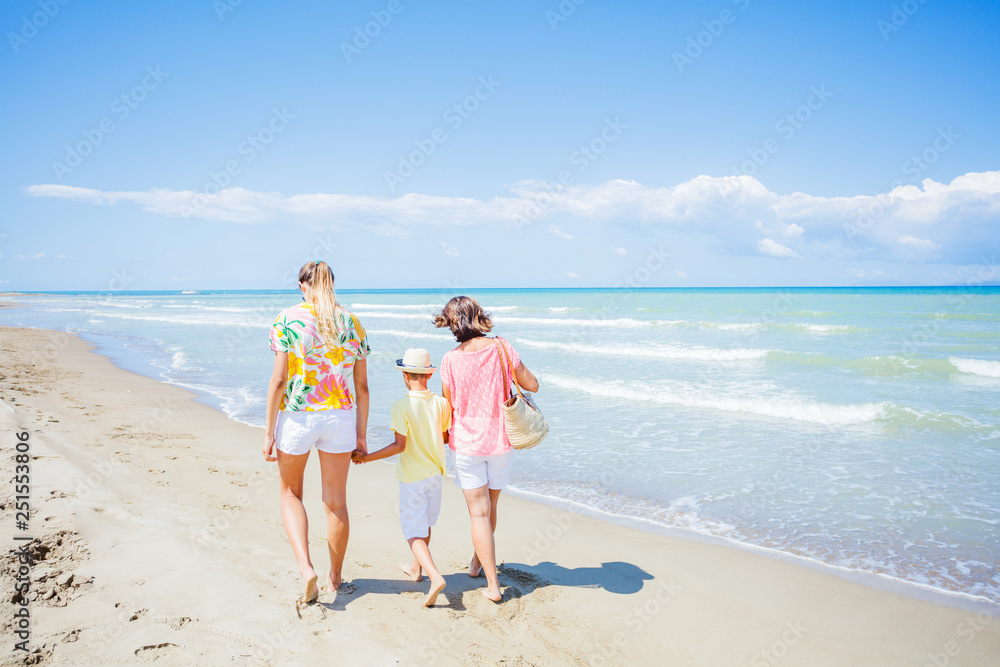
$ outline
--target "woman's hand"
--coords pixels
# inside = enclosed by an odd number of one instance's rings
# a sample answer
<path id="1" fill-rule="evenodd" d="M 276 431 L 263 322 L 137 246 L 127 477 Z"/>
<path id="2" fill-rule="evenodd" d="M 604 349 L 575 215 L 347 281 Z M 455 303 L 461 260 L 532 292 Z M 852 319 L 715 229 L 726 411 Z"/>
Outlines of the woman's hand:
<path id="1" fill-rule="evenodd" d="M 355 451 L 359 452 L 362 454 L 367 454 L 368 452 L 367 444 L 366 440 L 366 436 L 358 436 L 356 443 L 356 447 Z"/>
<path id="2" fill-rule="evenodd" d="M 357 449 L 352 452 L 351 456 L 353 464 L 362 464 L 367 462 L 366 458 L 368 454 Z"/>
<path id="3" fill-rule="evenodd" d="M 262 452 L 266 461 L 272 462 L 278 460 L 274 454 L 275 442 L 274 433 L 265 435 Z"/>

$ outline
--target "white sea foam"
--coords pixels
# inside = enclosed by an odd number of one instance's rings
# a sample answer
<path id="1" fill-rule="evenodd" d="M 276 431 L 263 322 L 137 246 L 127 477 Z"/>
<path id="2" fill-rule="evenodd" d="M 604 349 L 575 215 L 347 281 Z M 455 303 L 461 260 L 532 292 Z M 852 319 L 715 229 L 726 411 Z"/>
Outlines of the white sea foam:
<path id="1" fill-rule="evenodd" d="M 741 395 L 730 391 L 719 393 L 706 390 L 693 384 L 674 381 L 668 383 L 620 382 L 604 382 L 553 374 L 544 374 L 539 377 L 542 382 L 563 389 L 605 398 L 615 398 L 638 402 L 646 402 L 695 408 L 705 408 L 733 412 L 742 412 L 763 416 L 830 425 L 847 425 L 871 422 L 886 416 L 889 406 L 888 402 L 840 405 L 820 402 L 792 396 Z"/>
<path id="2" fill-rule="evenodd" d="M 368 309 L 407 310 L 440 310 L 444 304 L 406 304 L 402 305 L 396 304 L 380 304 L 358 303 L 353 303 L 348 308 L 353 309 L 357 308 L 364 309 Z"/>
<path id="3" fill-rule="evenodd" d="M 950 362 L 959 372 L 992 378 L 1000 378 L 1000 362 L 984 360 L 953 357 L 949 357 Z"/>
<path id="4" fill-rule="evenodd" d="M 397 337 L 436 340 L 441 340 L 454 341 L 454 337 L 450 335 L 442 334 L 406 331 L 393 329 L 367 329 L 368 334 L 393 336 Z"/>
<path id="5" fill-rule="evenodd" d="M 639 345 L 621 344 L 613 346 L 605 346 L 514 338 L 515 342 L 528 347 L 559 350 L 573 353 L 656 359 L 689 359 L 711 361 L 732 361 L 762 359 L 768 355 L 769 350 L 748 348 L 735 348 L 727 349 L 696 346 L 664 345 Z"/>

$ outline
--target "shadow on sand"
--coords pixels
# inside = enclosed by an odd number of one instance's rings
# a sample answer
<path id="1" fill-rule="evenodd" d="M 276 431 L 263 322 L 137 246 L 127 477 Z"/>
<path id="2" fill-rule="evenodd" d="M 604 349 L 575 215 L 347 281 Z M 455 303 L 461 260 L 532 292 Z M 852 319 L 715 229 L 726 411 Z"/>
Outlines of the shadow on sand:
<path id="1" fill-rule="evenodd" d="M 618 561 L 602 563 L 599 567 L 567 568 L 551 562 L 528 565 L 517 563 L 503 563 L 498 569 L 501 586 L 505 588 L 504 600 L 522 597 L 537 589 L 552 586 L 599 588 L 615 594 L 625 595 L 638 593 L 653 576 L 631 563 Z M 428 581 L 416 582 L 400 579 L 357 578 L 345 583 L 332 601 L 327 593 L 322 595 L 318 604 L 329 611 L 343 611 L 353 601 L 367 595 L 406 595 L 413 598 L 413 604 L 417 606 L 429 587 Z M 436 606 L 465 612 L 464 596 L 472 591 L 476 593 L 485 586 L 485 578 L 471 578 L 464 572 L 443 575 L 448 585 Z"/>

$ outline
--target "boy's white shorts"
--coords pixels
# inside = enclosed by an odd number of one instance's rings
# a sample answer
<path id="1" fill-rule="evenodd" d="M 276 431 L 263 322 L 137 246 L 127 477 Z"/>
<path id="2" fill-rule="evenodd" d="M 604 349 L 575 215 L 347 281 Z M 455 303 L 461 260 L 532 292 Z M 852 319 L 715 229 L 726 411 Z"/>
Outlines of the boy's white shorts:
<path id="1" fill-rule="evenodd" d="M 425 538 L 429 536 L 429 528 L 436 524 L 440 512 L 443 488 L 441 475 L 435 475 L 426 479 L 413 482 L 399 482 L 399 511 L 402 530 L 406 540 L 413 538 Z"/>
<path id="2" fill-rule="evenodd" d="M 477 489 L 488 485 L 489 489 L 498 490 L 505 488 L 509 483 L 513 458 L 512 450 L 502 454 L 483 456 L 466 455 L 455 452 L 454 463 L 456 485 L 463 490 Z"/>
<path id="3" fill-rule="evenodd" d="M 300 455 L 309 453 L 314 444 L 319 451 L 330 453 L 349 453 L 355 449 L 357 443 L 355 409 L 336 409 L 335 408 L 317 411 L 279 411 L 275 430 L 275 439 L 277 448 L 289 455 Z"/>

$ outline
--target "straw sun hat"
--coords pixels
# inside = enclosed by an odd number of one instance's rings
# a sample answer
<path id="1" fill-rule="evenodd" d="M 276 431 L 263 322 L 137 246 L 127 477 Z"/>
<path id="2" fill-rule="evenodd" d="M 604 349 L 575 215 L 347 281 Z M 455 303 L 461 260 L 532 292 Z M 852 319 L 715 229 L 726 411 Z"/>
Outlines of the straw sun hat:
<path id="1" fill-rule="evenodd" d="M 429 353 L 424 349 L 415 349 L 411 348 L 406 350 L 402 359 L 396 360 L 396 366 L 399 370 L 412 373 L 432 373 L 437 369 L 431 365 Z"/>

